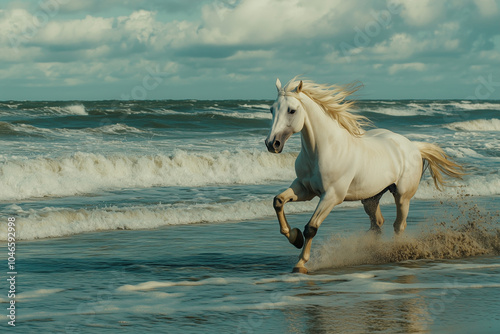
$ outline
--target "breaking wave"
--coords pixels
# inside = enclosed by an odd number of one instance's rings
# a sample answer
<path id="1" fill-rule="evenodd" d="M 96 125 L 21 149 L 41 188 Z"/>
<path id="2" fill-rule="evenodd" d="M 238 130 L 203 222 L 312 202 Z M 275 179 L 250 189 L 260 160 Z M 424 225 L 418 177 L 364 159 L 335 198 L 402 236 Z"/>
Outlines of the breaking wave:
<path id="1" fill-rule="evenodd" d="M 161 204 L 153 206 L 120 208 L 116 207 L 111 207 L 91 209 L 47 208 L 37 211 L 24 212 L 18 205 L 10 209 L 16 209 L 16 240 L 31 240 L 44 238 L 59 237 L 82 233 L 107 230 L 126 229 L 134 230 L 158 228 L 163 226 L 192 224 L 208 222 L 215 223 L 234 221 L 240 221 L 274 216 L 274 210 L 271 205 L 272 197 L 261 200 L 185 205 L 167 205 Z M 313 210 L 318 201 L 297 204 L 287 208 L 287 212 L 292 213 L 308 212 Z M 0 227 L 1 235 L 0 239 L 5 241 L 7 224 L 2 224 Z"/>
<path id="2" fill-rule="evenodd" d="M 49 107 L 45 109 L 47 112 L 62 115 L 88 115 L 88 113 L 85 108 L 82 104 L 74 104 L 76 105 L 72 105 L 61 107 L 55 106 L 57 107 Z"/>
<path id="3" fill-rule="evenodd" d="M 131 134 L 137 134 L 148 133 L 147 131 L 141 130 L 134 127 L 119 123 L 115 124 L 107 125 L 95 128 L 74 129 L 58 128 L 43 128 L 34 126 L 27 124 L 13 124 L 6 122 L 0 122 L 0 134 L 5 135 L 16 135 L 39 136 L 43 137 L 58 136 L 63 136 L 84 135 L 89 133 L 96 134 L 118 135 Z"/>
<path id="4" fill-rule="evenodd" d="M 461 122 L 457 122 L 445 125 L 444 127 L 451 130 L 460 131 L 500 131 L 500 119 L 489 119 L 491 120 L 483 119 L 477 119 L 479 120 L 474 120 Z"/>
<path id="5" fill-rule="evenodd" d="M 242 108 L 253 109 L 261 109 L 268 110 L 271 106 L 268 104 L 243 104 L 238 106 Z"/>
<path id="6" fill-rule="evenodd" d="M 13 159 L 0 163 L 0 201 L 17 200 L 36 197 L 57 197 L 96 193 L 102 190 L 130 188 L 147 188 L 157 186 L 187 186 L 191 187 L 226 184 L 265 184 L 270 181 L 278 181 L 291 182 L 295 177 L 294 163 L 297 153 L 284 153 L 276 155 L 260 151 L 241 150 L 236 152 L 222 151 L 223 152 L 189 153 L 185 151 L 177 151 L 171 155 L 152 155 L 116 154 L 109 156 L 99 154 L 79 152 L 71 155 L 55 158 Z M 420 199 L 429 199 L 455 195 L 457 186 L 471 195 L 487 196 L 500 194 L 500 175 L 494 172 L 487 175 L 472 175 L 462 181 L 450 180 L 450 185 L 441 192 L 437 191 L 427 172 L 425 176 L 425 180 L 421 181 L 416 197 Z M 114 127 L 108 131 L 117 131 Z"/>
<path id="7" fill-rule="evenodd" d="M 103 189 L 144 188 L 155 186 L 200 186 L 220 184 L 263 184 L 271 180 L 292 180 L 295 175 L 293 165 L 297 154 L 291 153 L 276 155 L 263 152 L 252 151 L 201 153 L 188 153 L 184 151 L 178 151 L 172 155 L 133 155 L 117 154 L 110 156 L 81 152 L 61 158 L 40 158 L 21 160 L 11 160 L 0 164 L 0 201 L 17 200 L 35 197 L 56 196 L 68 196 L 92 193 Z"/>

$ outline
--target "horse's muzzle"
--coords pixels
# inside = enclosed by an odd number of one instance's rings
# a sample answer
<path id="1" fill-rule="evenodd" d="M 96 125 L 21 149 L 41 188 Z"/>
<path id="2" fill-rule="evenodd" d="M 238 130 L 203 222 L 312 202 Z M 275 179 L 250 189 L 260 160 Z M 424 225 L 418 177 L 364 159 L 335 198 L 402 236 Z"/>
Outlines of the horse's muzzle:
<path id="1" fill-rule="evenodd" d="M 269 152 L 274 153 L 281 153 L 283 149 L 283 142 L 280 141 L 275 138 L 269 142 L 266 138 L 265 143 L 267 148 Z"/>

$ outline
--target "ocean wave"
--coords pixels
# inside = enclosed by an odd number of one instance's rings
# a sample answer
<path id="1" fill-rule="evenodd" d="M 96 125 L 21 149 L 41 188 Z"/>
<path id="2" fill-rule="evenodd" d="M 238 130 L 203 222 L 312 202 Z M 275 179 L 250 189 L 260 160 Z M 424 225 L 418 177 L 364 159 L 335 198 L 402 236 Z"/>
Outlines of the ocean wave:
<path id="1" fill-rule="evenodd" d="M 158 155 L 116 154 L 108 156 L 98 154 L 78 152 L 74 154 L 57 158 L 11 159 L 0 163 L 0 201 L 17 200 L 38 197 L 56 197 L 89 194 L 111 189 L 136 188 L 147 188 L 157 186 L 183 186 L 192 187 L 225 184 L 264 184 L 270 181 L 291 181 L 295 178 L 294 163 L 297 153 L 286 153 L 275 155 L 256 150 L 242 150 L 234 152 L 224 151 L 219 152 L 191 153 L 184 151 L 177 151 L 171 155 Z M 493 171 L 488 175 L 469 175 L 464 181 L 450 180 L 451 188 L 445 188 L 442 193 L 436 190 L 427 172 L 419 187 L 416 198 L 429 199 L 441 196 L 454 196 L 457 186 L 473 195 L 487 196 L 500 194 L 500 176 L 498 171 Z M 473 150 L 463 149 L 453 154 L 476 157 L 482 156 Z"/>
<path id="2" fill-rule="evenodd" d="M 479 131 L 500 131 L 500 119 L 489 119 L 491 120 L 483 119 L 476 120 L 466 121 L 461 122 L 457 122 L 444 125 L 444 127 L 451 130 L 460 131 L 472 131 L 470 132 Z"/>
<path id="3" fill-rule="evenodd" d="M 241 119 L 271 119 L 271 115 L 270 112 L 264 112 L 255 110 L 245 111 L 245 112 L 211 106 L 204 109 L 206 110 L 192 111 L 179 111 L 168 109 L 145 110 L 137 111 L 131 111 L 126 114 L 147 114 L 149 115 L 154 114 L 158 115 L 171 116 L 173 117 L 178 116 L 191 117 L 195 118 L 200 117 L 214 117 L 214 116 L 230 118 Z"/>
<path id="4" fill-rule="evenodd" d="M 453 102 L 449 104 L 451 106 L 457 109 L 462 110 L 500 110 L 500 103 L 483 102 L 477 103 L 472 103 L 472 101 L 463 101 L 459 102 Z"/>
<path id="5" fill-rule="evenodd" d="M 256 111 L 246 112 L 233 111 L 229 109 L 225 109 L 213 107 L 209 107 L 208 110 L 203 111 L 191 112 L 182 112 L 180 111 L 169 113 L 169 115 L 178 115 L 194 117 L 211 117 L 216 116 L 229 118 L 242 119 L 271 119 L 271 113 L 269 112 Z"/>
<path id="6" fill-rule="evenodd" d="M 401 117 L 415 116 L 453 115 L 456 111 L 486 110 L 500 110 L 500 103 L 492 103 L 488 102 L 474 103 L 470 101 L 451 101 L 440 101 L 432 102 L 428 101 L 414 102 L 401 102 L 388 104 L 381 101 L 373 101 L 377 104 L 369 104 L 366 102 L 360 103 L 361 106 L 364 103 L 369 106 L 361 111 L 365 111 L 393 116 L 403 116 Z"/>
<path id="7" fill-rule="evenodd" d="M 84 208 L 80 209 L 49 207 L 37 210 L 31 209 L 25 212 L 20 205 L 12 205 L 7 208 L 11 213 L 16 215 L 17 235 L 18 240 L 30 240 L 44 238 L 60 237 L 88 232 L 122 229 L 138 230 L 145 229 L 152 229 L 166 226 L 205 223 L 220 223 L 235 222 L 276 217 L 272 204 L 272 195 L 265 195 L 261 198 L 233 201 L 221 200 L 217 202 L 192 204 L 182 203 L 124 207 L 110 206 L 102 208 Z M 443 192 L 437 191 L 430 180 L 423 181 L 414 199 L 427 199 L 446 200 L 469 197 L 469 195 L 483 195 L 500 194 L 500 177 L 495 178 L 489 177 L 475 177 L 468 181 L 464 186 L 455 188 L 448 188 Z M 318 198 L 311 201 L 294 203 L 287 206 L 286 212 L 290 214 L 305 213 L 312 213 L 317 205 Z M 390 194 L 386 194 L 381 201 L 382 205 L 390 204 L 383 208 L 384 212 L 395 211 L 394 201 Z M 485 217 L 473 216 L 477 212 L 463 207 L 459 210 L 455 210 L 459 216 L 464 212 L 479 221 L 486 221 Z M 342 203 L 339 208 L 361 207 L 360 201 Z M 1 240 L 5 240 L 6 232 L 6 224 L 1 224 L 0 229 Z"/>
<path id="8" fill-rule="evenodd" d="M 46 107 L 44 110 L 50 113 L 61 115 L 88 115 L 88 113 L 85 108 L 84 105 L 80 104 L 77 104 L 73 105 L 65 106 L 61 107 L 57 106 L 53 107 Z"/>
<path id="9" fill-rule="evenodd" d="M 244 119 L 269 119 L 269 121 L 272 117 L 270 112 L 255 112 L 257 111 L 244 113 L 242 112 L 230 112 L 224 111 L 218 112 L 214 111 L 209 114 L 210 115 L 215 115 L 225 117 Z"/>
<path id="10" fill-rule="evenodd" d="M 471 175 L 462 180 L 460 180 L 445 178 L 448 182 L 446 187 L 441 191 L 436 190 L 433 182 L 429 175 L 429 171 L 424 174 L 425 179 L 421 181 L 418 189 L 415 198 L 420 199 L 428 199 L 451 198 L 456 197 L 458 194 L 463 193 L 474 196 L 483 196 L 500 195 L 500 170 L 492 170 L 489 175 Z"/>
<path id="11" fill-rule="evenodd" d="M 133 155 L 117 154 L 110 156 L 79 152 L 72 155 L 59 158 L 42 158 L 6 161 L 0 164 L 0 201 L 17 200 L 35 197 L 56 196 L 68 196 L 92 193 L 105 189 L 119 189 L 127 187 L 142 188 L 156 186 L 201 186 L 217 184 L 262 184 L 272 180 L 292 180 L 295 175 L 293 166 L 297 153 L 290 153 L 275 155 L 259 151 L 240 151 L 232 153 L 228 151 L 209 153 L 188 153 L 184 151 L 178 151 L 171 156 L 163 155 Z"/>
<path id="12" fill-rule="evenodd" d="M 262 109 L 269 110 L 271 106 L 267 104 L 241 104 L 238 106 L 242 108 L 253 109 Z"/>
<path id="13" fill-rule="evenodd" d="M 7 108 L 11 110 L 15 110 L 19 108 L 17 107 L 22 103 L 1 103 L 0 101 L 0 108 Z M 0 113 L 1 115 L 1 110 Z"/>
<path id="14" fill-rule="evenodd" d="M 140 134 L 148 132 L 137 128 L 120 123 L 118 123 L 95 128 L 88 128 L 83 130 L 86 132 L 98 133 L 107 134 L 118 134 L 118 135 L 134 133 L 132 134 Z"/>
<path id="15" fill-rule="evenodd" d="M 407 102 L 409 103 L 400 102 L 382 103 L 382 101 L 374 101 L 377 102 L 374 106 L 370 105 L 367 109 L 362 109 L 360 110 L 365 111 L 382 114 L 390 116 L 399 116 L 403 117 L 420 116 L 447 115 L 451 113 L 450 112 L 447 107 L 447 104 L 437 102 L 433 103 L 423 102 Z"/>
<path id="16" fill-rule="evenodd" d="M 13 124 L 6 122 L 0 122 L 0 134 L 7 135 L 21 135 L 47 137 L 69 136 L 80 135 L 85 135 L 90 133 L 95 134 L 120 135 L 127 134 L 136 134 L 149 133 L 149 132 L 130 126 L 120 123 L 102 126 L 95 128 L 74 129 L 62 128 L 42 128 L 27 124 Z"/>
<path id="17" fill-rule="evenodd" d="M 0 122 L 0 134 L 5 135 L 18 135 L 22 134 L 32 136 L 40 136 L 44 137 L 45 136 L 54 134 L 53 130 L 44 128 L 40 128 L 27 124 L 13 124 L 6 122 Z"/>
<path id="18" fill-rule="evenodd" d="M 406 106 L 402 106 L 399 108 L 392 108 L 382 107 L 372 108 L 362 111 L 365 111 L 392 116 L 409 117 L 414 116 L 418 116 L 422 115 L 431 116 L 435 114 L 435 111 L 431 110 L 426 110 L 422 108 L 418 108 L 414 107 L 407 108 Z"/>
<path id="19" fill-rule="evenodd" d="M 364 110 L 364 111 L 392 116 L 415 116 L 419 114 L 413 111 L 405 110 L 402 108 L 395 108 L 379 107 L 377 108 L 372 108 Z"/>
<path id="20" fill-rule="evenodd" d="M 8 109 L 4 109 L 0 110 L 0 116 L 19 116 L 31 118 L 34 118 L 42 116 L 65 116 L 70 115 L 83 116 L 87 116 L 88 112 L 83 104 L 75 104 L 64 106 L 36 106 L 32 104 L 26 105 L 20 103 L 13 105 L 7 105 Z"/>
<path id="21" fill-rule="evenodd" d="M 87 232 L 122 229 L 138 230 L 158 228 L 164 226 L 193 224 L 206 222 L 215 223 L 246 220 L 267 217 L 274 217 L 275 213 L 272 204 L 272 197 L 260 200 L 188 205 L 160 205 L 145 207 L 131 207 L 123 208 L 113 207 L 90 209 L 47 208 L 37 211 L 24 212 L 18 207 L 16 221 L 16 240 L 29 240 L 67 236 Z M 303 203 L 297 203 L 287 208 L 287 212 L 292 213 L 308 212 L 313 210 L 317 201 Z M 1 224 L 0 228 L 1 234 L 0 240 L 4 241 L 7 235 L 6 230 L 6 224 Z"/>

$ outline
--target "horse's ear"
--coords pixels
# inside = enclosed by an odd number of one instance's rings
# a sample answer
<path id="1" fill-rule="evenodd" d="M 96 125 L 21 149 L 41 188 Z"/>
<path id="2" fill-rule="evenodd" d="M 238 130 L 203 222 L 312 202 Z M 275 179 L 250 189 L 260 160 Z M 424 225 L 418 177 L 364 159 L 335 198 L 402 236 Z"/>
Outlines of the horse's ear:
<path id="1" fill-rule="evenodd" d="M 297 94 L 301 92 L 303 87 L 303 81 L 301 80 L 299 84 L 296 88 L 296 92 Z"/>
<path id="2" fill-rule="evenodd" d="M 280 78 L 277 78 L 276 83 L 276 87 L 279 93 L 280 90 L 281 92 L 282 87 L 281 83 L 279 79 Z"/>

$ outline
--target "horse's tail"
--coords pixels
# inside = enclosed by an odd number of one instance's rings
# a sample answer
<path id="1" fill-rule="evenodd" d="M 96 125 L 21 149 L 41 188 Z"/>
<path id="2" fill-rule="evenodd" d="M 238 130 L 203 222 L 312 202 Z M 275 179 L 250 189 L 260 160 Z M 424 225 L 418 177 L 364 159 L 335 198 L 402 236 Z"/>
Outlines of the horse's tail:
<path id="1" fill-rule="evenodd" d="M 415 142 L 420 151 L 422 158 L 429 168 L 435 185 L 438 190 L 441 190 L 441 187 L 446 185 L 446 182 L 443 178 L 443 173 L 451 177 L 461 179 L 463 175 L 465 175 L 463 167 L 455 162 L 438 146 L 434 144 L 421 142 Z"/>

